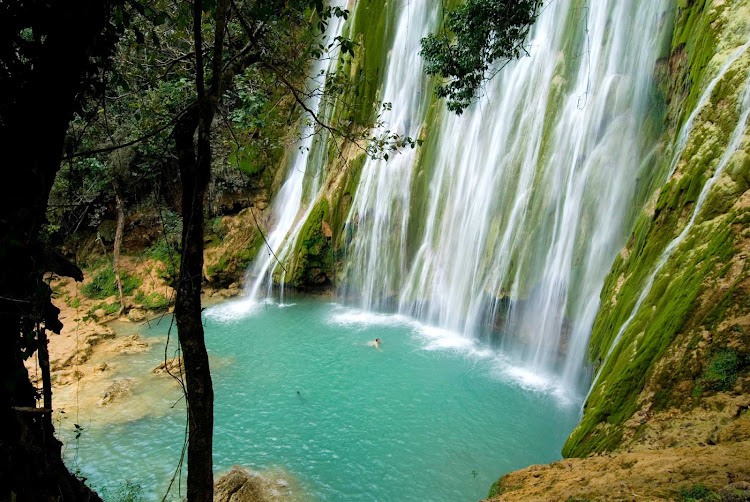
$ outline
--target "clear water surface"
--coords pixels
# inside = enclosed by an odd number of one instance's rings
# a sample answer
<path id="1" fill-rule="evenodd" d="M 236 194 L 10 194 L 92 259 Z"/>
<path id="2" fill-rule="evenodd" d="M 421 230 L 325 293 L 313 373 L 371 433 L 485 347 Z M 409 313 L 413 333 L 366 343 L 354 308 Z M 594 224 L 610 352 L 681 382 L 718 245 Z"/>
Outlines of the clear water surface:
<path id="1" fill-rule="evenodd" d="M 212 307 L 205 312 L 207 345 L 214 364 L 215 408 L 215 438 L 214 461 L 217 475 L 236 464 L 262 471 L 281 469 L 294 479 L 305 500 L 449 501 L 476 500 L 485 497 L 491 484 L 504 473 L 533 464 L 559 460 L 561 445 L 578 420 L 578 399 L 561 394 L 554 383 L 514 367 L 499 354 L 457 334 L 426 326 L 401 316 L 369 313 L 318 300 L 307 299 L 288 305 L 230 302 Z M 170 409 L 174 395 L 153 403 L 167 410 L 159 415 L 124 423 L 90 426 L 78 441 L 76 465 L 96 488 L 115 487 L 128 480 L 142 485 L 147 499 L 160 499 L 179 460 L 185 426 L 183 402 Z M 133 356 L 133 367 L 151 368 L 163 361 L 163 344 L 146 353 Z M 140 332 L 143 336 L 163 336 L 169 324 L 164 321 Z M 367 343 L 377 338 L 382 338 L 381 352 Z M 69 440 L 68 463 L 72 455 Z"/>

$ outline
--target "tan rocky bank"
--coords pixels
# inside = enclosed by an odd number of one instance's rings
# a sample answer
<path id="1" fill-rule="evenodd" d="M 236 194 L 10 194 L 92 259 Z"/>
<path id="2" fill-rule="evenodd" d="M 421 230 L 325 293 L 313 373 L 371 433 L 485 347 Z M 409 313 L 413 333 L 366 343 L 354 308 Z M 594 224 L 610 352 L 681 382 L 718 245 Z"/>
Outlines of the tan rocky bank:
<path id="1" fill-rule="evenodd" d="M 568 458 L 546 465 L 535 465 L 503 476 L 492 487 L 490 501 L 637 501 L 660 500 L 685 501 L 750 501 L 750 396 L 719 393 L 690 411 L 673 410 L 654 414 L 644 412 L 635 415 L 626 434 L 627 440 L 616 451 L 583 458 Z"/>
<path id="2" fill-rule="evenodd" d="M 488 500 L 495 501 L 638 501 L 661 500 L 685 501 L 692 500 L 750 501 L 750 442 L 692 448 L 680 448 L 601 456 L 582 459 L 566 459 L 547 465 L 536 465 L 508 474 L 499 480 L 497 486 L 498 495 Z"/>

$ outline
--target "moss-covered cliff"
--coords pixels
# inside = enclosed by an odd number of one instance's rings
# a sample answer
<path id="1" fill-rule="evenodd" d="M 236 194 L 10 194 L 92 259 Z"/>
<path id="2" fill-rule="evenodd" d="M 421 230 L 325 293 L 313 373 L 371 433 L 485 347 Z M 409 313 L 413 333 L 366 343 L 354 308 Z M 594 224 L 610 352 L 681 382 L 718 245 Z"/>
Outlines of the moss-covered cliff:
<path id="1" fill-rule="evenodd" d="M 743 53 L 721 78 L 693 123 L 683 151 L 672 152 L 680 161 L 675 163 L 665 154 L 658 176 L 666 177 L 673 165 L 677 170 L 643 208 L 627 244 L 616 259 L 601 294 L 601 305 L 590 340 L 589 359 L 596 369 L 604 365 L 587 402 L 583 418 L 563 449 L 564 456 L 584 456 L 594 452 L 613 451 L 645 434 L 650 416 L 666 410 L 688 411 L 697 407 L 714 407 L 707 398 L 718 393 L 747 394 L 750 388 L 747 376 L 750 365 L 750 267 L 746 261 L 750 232 L 750 158 L 747 153 L 750 140 L 744 130 L 739 150 L 731 156 L 683 239 L 668 249 L 669 244 L 683 232 L 690 223 L 703 187 L 716 171 L 740 118 L 740 105 L 750 69 L 750 53 Z M 746 1 L 679 1 L 668 72 L 668 134 L 665 151 L 680 149 L 678 134 L 727 59 L 746 43 L 750 32 L 750 4 Z M 649 290 L 649 278 L 659 269 Z M 639 298 L 644 291 L 648 293 L 639 307 Z M 612 346 L 624 325 L 620 340 Z"/>
<path id="2" fill-rule="evenodd" d="M 365 141 L 354 143 L 350 140 L 374 125 L 380 109 L 380 90 L 387 61 L 388 49 L 392 45 L 394 33 L 393 20 L 397 2 L 368 0 L 362 0 L 349 7 L 353 12 L 343 29 L 343 35 L 356 43 L 357 47 L 353 55 L 342 55 L 338 67 L 347 80 L 341 88 L 343 95 L 330 104 L 329 124 L 346 124 L 348 139 L 344 140 L 341 134 L 324 135 L 328 145 L 327 156 L 323 157 L 324 166 L 313 166 L 325 174 L 324 185 L 315 199 L 290 253 L 285 260 L 284 270 L 276 269 L 274 278 L 277 283 L 283 280 L 286 285 L 301 291 L 316 291 L 336 285 L 345 246 L 352 239 L 355 228 L 346 227 L 346 220 L 359 183 L 361 171 L 367 157 Z"/>

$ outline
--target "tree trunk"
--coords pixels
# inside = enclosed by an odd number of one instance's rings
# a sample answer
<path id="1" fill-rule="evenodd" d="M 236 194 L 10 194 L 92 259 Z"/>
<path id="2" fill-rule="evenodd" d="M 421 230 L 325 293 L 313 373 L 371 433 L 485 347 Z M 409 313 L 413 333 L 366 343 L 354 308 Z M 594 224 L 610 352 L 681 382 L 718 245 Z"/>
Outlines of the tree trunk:
<path id="1" fill-rule="evenodd" d="M 212 443 L 213 425 L 213 390 L 201 316 L 201 288 L 202 282 L 204 231 L 204 198 L 210 174 L 210 158 L 196 158 L 193 138 L 198 125 L 198 107 L 194 106 L 175 126 L 175 138 L 182 185 L 182 213 L 183 219 L 182 242 L 182 257 L 176 295 L 175 316 L 185 369 L 185 385 L 187 393 L 189 442 L 188 453 L 187 500 L 191 502 L 211 502 L 213 497 Z"/>
<path id="2" fill-rule="evenodd" d="M 45 328 L 37 326 L 37 334 L 39 343 L 38 352 L 38 362 L 40 367 L 42 378 L 42 384 L 43 406 L 45 409 L 52 410 L 52 396 L 51 383 L 50 366 L 48 346 L 48 340 Z"/>
<path id="3" fill-rule="evenodd" d="M 113 251 L 113 270 L 118 291 L 120 307 L 118 313 L 118 317 L 121 315 L 125 308 L 121 276 L 120 271 L 120 254 L 122 242 L 125 216 L 124 211 L 124 205 L 119 182 L 113 179 L 112 183 L 115 194 L 117 217 L 116 228 Z"/>
<path id="4" fill-rule="evenodd" d="M 211 125 L 221 97 L 223 74 L 223 44 L 229 4 L 229 0 L 218 0 L 214 14 L 215 28 L 212 68 L 213 81 L 208 89 L 204 80 L 204 63 L 202 51 L 196 50 L 196 81 L 197 101 L 188 109 L 175 126 L 175 140 L 182 185 L 182 213 L 183 219 L 181 268 L 177 287 L 175 311 L 179 339 L 184 361 L 188 412 L 188 465 L 187 496 L 188 502 L 213 502 L 212 444 L 213 440 L 213 390 L 201 316 L 201 291 L 203 272 L 205 196 L 211 172 L 212 154 L 210 138 Z M 195 47 L 202 47 L 202 0 L 193 0 L 193 28 Z M 197 130 L 197 144 L 193 141 Z"/>

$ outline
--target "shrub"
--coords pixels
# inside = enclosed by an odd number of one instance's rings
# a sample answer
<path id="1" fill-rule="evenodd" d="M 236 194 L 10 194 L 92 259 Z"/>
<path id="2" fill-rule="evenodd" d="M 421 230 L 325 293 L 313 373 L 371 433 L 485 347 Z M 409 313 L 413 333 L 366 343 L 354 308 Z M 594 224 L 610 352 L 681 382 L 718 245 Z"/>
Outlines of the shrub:
<path id="1" fill-rule="evenodd" d="M 705 502 L 722 500 L 721 499 L 718 494 L 714 491 L 708 488 L 703 484 L 696 484 L 691 487 L 685 486 L 681 487 L 680 492 L 679 501 L 684 502 L 696 502 L 701 501 Z"/>
<path id="2" fill-rule="evenodd" d="M 503 494 L 505 490 L 505 486 L 501 479 L 499 479 L 493 483 L 488 493 L 488 498 L 490 498 Z"/>
<path id="3" fill-rule="evenodd" d="M 179 271 L 180 261 L 181 257 L 179 252 L 169 245 L 161 238 L 155 245 L 144 251 L 143 258 L 151 258 L 164 264 L 164 267 L 157 271 L 159 276 L 168 283 L 173 279 L 177 278 Z"/>
<path id="4" fill-rule="evenodd" d="M 84 284 L 80 291 L 87 297 L 93 299 L 105 299 L 111 296 L 118 294 L 115 278 L 111 265 L 107 267 L 95 274 L 91 282 Z M 140 278 L 121 272 L 120 276 L 123 290 L 123 296 L 130 296 L 134 290 L 140 286 L 141 282 Z"/>
<path id="5" fill-rule="evenodd" d="M 170 304 L 166 297 L 158 292 L 154 292 L 147 295 L 139 289 L 134 298 L 134 301 L 143 307 L 150 310 L 159 310 L 164 309 Z"/>
<path id="6" fill-rule="evenodd" d="M 699 383 L 702 389 L 713 390 L 727 390 L 734 386 L 741 363 L 739 355 L 736 350 L 730 349 L 724 349 L 717 352 L 713 357 L 708 367 L 704 372 Z"/>
<path id="7" fill-rule="evenodd" d="M 115 302 L 116 303 L 105 303 L 104 302 L 97 304 L 93 305 L 90 309 L 90 313 L 94 315 L 96 311 L 100 309 L 104 310 L 105 315 L 111 315 L 117 313 L 120 307 L 119 303 Z"/>

